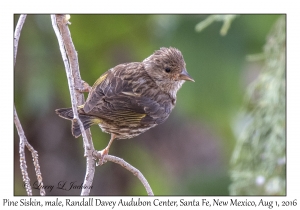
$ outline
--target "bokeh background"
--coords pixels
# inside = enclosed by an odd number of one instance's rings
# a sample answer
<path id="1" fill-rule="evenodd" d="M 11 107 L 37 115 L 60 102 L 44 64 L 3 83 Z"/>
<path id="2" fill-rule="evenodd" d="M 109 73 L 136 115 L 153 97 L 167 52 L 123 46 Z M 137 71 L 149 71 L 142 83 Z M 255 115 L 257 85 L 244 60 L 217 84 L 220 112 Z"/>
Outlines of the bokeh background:
<path id="1" fill-rule="evenodd" d="M 78 53 L 79 63 L 82 79 L 92 85 L 101 74 L 120 63 L 141 61 L 159 48 L 172 46 L 180 49 L 184 56 L 189 74 L 195 79 L 196 83 L 186 82 L 178 93 L 176 107 L 166 122 L 133 139 L 114 141 L 109 153 L 124 159 L 142 172 L 156 195 L 228 195 L 230 182 L 229 169 L 230 158 L 239 132 L 238 118 L 247 85 L 257 77 L 262 65 L 261 61 L 249 62 L 245 56 L 262 52 L 266 36 L 280 15 L 239 15 L 232 23 L 226 36 L 219 35 L 223 22 L 215 22 L 199 33 L 195 31 L 195 26 L 209 15 L 71 15 L 70 29 L 73 42 Z M 71 123 L 58 117 L 55 113 L 54 109 L 71 106 L 65 70 L 55 34 L 52 27 L 50 15 L 28 15 L 22 30 L 14 74 L 14 101 L 19 117 L 28 140 L 38 152 L 44 184 L 57 186 L 59 182 L 82 184 L 85 173 L 85 161 L 82 138 L 75 139 L 71 134 Z M 96 169 L 91 195 L 146 195 L 145 189 L 136 177 L 119 165 L 109 162 Z M 14 137 L 14 195 L 26 195 L 19 166 L 19 155 L 18 150 L 19 138 L 15 128 Z M 101 132 L 98 126 L 91 127 L 95 149 L 101 150 L 107 145 L 110 136 Z M 80 190 L 65 191 L 60 189 L 53 189 L 52 191 L 46 190 L 47 195 L 80 195 Z M 30 153 L 26 152 L 27 163 L 32 185 L 35 180 L 35 175 Z M 33 195 L 39 195 L 39 190 L 33 189 Z M 19 16 L 15 15 L 14 22 L 15 27 Z"/>

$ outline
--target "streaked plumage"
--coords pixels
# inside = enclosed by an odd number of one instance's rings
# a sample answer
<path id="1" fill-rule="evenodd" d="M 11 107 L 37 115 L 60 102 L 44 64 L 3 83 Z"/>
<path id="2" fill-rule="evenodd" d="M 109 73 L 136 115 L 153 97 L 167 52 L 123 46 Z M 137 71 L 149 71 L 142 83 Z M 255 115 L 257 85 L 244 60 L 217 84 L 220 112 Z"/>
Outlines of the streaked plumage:
<path id="1" fill-rule="evenodd" d="M 97 124 L 101 127 L 102 131 L 112 134 L 111 141 L 107 148 L 107 152 L 112 141 L 116 138 L 121 139 L 132 138 L 159 124 L 163 123 L 167 119 L 175 105 L 177 92 L 185 80 L 194 81 L 188 74 L 185 69 L 186 65 L 180 51 L 171 47 L 169 48 L 162 48 L 156 51 L 142 62 L 127 63 L 118 65 L 104 73 L 95 83 L 92 88 L 84 105 L 78 107 L 78 112 L 85 129 L 89 128 L 92 124 Z M 56 109 L 56 113 L 61 117 L 71 120 L 73 119 L 73 113 L 71 108 Z M 82 135 L 78 124 L 73 122 L 72 125 L 72 134 L 77 137 Z"/>

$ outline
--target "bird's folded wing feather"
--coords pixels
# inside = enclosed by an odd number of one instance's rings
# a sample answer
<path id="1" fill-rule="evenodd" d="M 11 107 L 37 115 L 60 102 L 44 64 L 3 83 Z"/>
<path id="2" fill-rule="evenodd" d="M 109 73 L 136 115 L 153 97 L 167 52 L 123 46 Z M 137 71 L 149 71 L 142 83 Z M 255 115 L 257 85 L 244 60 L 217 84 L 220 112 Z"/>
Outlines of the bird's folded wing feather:
<path id="1" fill-rule="evenodd" d="M 168 103 L 159 103 L 153 94 L 148 94 L 149 90 L 144 89 L 145 87 L 150 88 L 149 85 L 142 85 L 143 81 L 138 81 L 139 78 L 134 71 L 139 67 L 139 63 L 133 63 L 129 64 L 121 64 L 106 72 L 95 82 L 83 108 L 84 112 L 90 115 L 97 116 L 104 119 L 127 124 L 159 124 L 165 121 L 171 110 L 168 106 Z M 150 78 L 150 82 L 152 82 Z M 169 111 L 169 113 L 165 113 Z"/>

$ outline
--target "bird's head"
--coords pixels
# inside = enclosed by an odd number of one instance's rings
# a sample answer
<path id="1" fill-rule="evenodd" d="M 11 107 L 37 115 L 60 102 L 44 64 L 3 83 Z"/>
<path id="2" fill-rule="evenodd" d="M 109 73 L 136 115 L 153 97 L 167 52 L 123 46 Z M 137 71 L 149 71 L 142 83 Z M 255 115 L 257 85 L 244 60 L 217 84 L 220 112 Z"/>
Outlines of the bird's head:
<path id="1" fill-rule="evenodd" d="M 161 89 L 163 91 L 171 95 L 175 98 L 177 92 L 185 81 L 195 81 L 191 77 L 186 70 L 186 65 L 183 57 L 181 52 L 177 49 L 172 47 L 168 48 L 163 47 L 156 51 L 154 53 L 143 61 L 144 67 L 149 76 L 152 78 Z"/>

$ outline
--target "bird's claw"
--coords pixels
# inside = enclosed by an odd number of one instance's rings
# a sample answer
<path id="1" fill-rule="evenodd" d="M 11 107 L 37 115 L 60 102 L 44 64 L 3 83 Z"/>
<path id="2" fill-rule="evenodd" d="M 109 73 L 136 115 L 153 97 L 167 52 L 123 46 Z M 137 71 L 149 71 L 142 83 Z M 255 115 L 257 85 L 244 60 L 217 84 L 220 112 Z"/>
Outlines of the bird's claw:
<path id="1" fill-rule="evenodd" d="M 108 156 L 108 149 L 106 148 L 102 150 L 97 152 L 97 154 L 98 162 L 96 162 L 96 166 L 100 166 L 107 162 L 108 161 L 104 160 L 104 158 L 107 154 Z"/>

